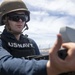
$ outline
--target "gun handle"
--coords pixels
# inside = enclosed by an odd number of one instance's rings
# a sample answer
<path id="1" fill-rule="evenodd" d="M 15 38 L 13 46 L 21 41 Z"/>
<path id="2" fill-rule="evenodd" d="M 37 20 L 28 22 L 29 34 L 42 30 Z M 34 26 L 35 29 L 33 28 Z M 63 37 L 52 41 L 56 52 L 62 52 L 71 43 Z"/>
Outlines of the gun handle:
<path id="1" fill-rule="evenodd" d="M 62 59 L 64 60 L 68 54 L 67 55 L 67 50 L 69 49 L 60 49 L 58 52 L 58 56 Z"/>

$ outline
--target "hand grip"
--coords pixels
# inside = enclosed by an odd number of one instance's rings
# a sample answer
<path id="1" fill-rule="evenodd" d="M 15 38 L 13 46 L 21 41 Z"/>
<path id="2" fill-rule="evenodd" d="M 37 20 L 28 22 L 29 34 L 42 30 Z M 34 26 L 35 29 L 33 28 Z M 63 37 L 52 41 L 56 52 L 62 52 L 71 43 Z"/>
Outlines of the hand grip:
<path id="1" fill-rule="evenodd" d="M 62 59 L 64 60 L 68 54 L 67 53 L 67 49 L 60 49 L 58 52 L 58 56 Z"/>

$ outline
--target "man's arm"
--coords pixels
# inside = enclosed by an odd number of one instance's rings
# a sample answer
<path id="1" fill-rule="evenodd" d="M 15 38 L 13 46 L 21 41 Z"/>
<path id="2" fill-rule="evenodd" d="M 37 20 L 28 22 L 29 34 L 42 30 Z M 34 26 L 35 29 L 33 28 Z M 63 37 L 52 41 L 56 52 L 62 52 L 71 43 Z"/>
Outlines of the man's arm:
<path id="1" fill-rule="evenodd" d="M 0 48 L 0 70 L 1 74 L 6 75 L 47 75 L 46 70 L 46 65 L 47 61 L 45 60 L 43 60 L 37 61 L 33 59 L 34 60 L 28 60 L 17 58 L 13 58 L 13 56 L 12 56 L 5 50 L 1 47 Z"/>

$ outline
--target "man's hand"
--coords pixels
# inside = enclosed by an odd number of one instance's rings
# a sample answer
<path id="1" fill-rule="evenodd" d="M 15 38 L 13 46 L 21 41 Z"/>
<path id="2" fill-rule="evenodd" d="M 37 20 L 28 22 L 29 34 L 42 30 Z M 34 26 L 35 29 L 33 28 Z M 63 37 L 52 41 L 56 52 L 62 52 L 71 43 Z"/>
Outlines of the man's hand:
<path id="1" fill-rule="evenodd" d="M 47 64 L 47 71 L 48 75 L 57 75 L 61 73 L 72 71 L 75 71 L 75 43 L 64 43 L 62 44 L 62 38 L 60 34 L 58 34 L 57 37 L 57 39 L 53 47 L 50 49 L 49 54 L 49 60 Z M 61 47 L 62 46 L 63 48 L 67 48 L 68 49 L 67 54 L 68 54 L 66 58 L 64 59 L 66 60 L 62 60 L 58 55 L 58 51 Z"/>

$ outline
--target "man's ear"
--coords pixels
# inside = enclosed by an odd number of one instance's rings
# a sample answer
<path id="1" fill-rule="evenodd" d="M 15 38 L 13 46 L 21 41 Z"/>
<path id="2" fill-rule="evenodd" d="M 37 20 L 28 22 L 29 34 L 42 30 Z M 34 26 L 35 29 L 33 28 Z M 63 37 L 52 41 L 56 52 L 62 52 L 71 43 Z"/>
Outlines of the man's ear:
<path id="1" fill-rule="evenodd" d="M 6 24 L 8 19 L 8 17 L 4 17 L 2 21 L 5 25 Z"/>

